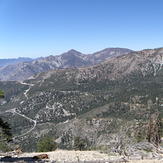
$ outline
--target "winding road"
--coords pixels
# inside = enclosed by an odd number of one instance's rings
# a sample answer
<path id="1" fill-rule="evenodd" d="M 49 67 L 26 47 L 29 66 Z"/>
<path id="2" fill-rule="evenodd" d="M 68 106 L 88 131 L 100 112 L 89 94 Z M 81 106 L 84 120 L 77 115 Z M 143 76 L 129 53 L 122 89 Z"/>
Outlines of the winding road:
<path id="1" fill-rule="evenodd" d="M 31 88 L 31 87 L 35 85 L 33 84 L 23 82 L 19 82 L 24 85 L 28 85 L 30 87 L 26 90 L 25 90 L 24 95 L 28 100 L 28 95 L 27 94 Z"/>
<path id="2" fill-rule="evenodd" d="M 36 125 L 37 125 L 37 121 L 33 119 L 32 120 L 29 116 L 28 118 L 27 116 L 16 111 L 16 108 L 12 108 L 14 109 L 7 110 L 3 112 L 0 112 L 0 114 L 10 113 L 19 115 L 20 116 L 30 121 L 31 122 L 33 122 L 33 127 L 31 128 L 26 132 L 18 136 L 15 136 L 13 139 L 19 138 L 24 136 L 28 134 L 35 129 Z M 28 100 L 28 96 L 27 93 L 28 93 L 30 89 L 34 84 L 25 83 L 23 82 L 19 82 L 22 84 L 30 86 L 29 87 L 26 91 L 25 89 L 24 95 Z"/>
<path id="3" fill-rule="evenodd" d="M 28 134 L 35 129 L 36 125 L 37 125 L 37 121 L 32 119 L 28 117 L 23 114 L 17 112 L 16 109 L 16 108 L 8 110 L 7 110 L 4 112 L 0 112 L 0 114 L 10 113 L 19 115 L 20 116 L 24 118 L 30 120 L 28 121 L 33 122 L 33 127 L 26 132 L 18 136 L 15 136 L 13 139 L 19 138 L 24 136 Z"/>

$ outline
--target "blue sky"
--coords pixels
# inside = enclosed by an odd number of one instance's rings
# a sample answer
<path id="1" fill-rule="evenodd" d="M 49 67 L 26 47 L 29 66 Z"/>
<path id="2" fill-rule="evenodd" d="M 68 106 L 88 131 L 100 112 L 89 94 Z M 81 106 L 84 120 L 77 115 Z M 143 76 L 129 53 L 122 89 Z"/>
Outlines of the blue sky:
<path id="1" fill-rule="evenodd" d="M 36 57 L 60 54 L 70 49 L 75 49 L 85 53 L 90 53 L 109 47 L 123 47 L 138 50 L 148 48 L 163 47 L 163 0 L 0 0 L 0 58 L 27 57 Z"/>

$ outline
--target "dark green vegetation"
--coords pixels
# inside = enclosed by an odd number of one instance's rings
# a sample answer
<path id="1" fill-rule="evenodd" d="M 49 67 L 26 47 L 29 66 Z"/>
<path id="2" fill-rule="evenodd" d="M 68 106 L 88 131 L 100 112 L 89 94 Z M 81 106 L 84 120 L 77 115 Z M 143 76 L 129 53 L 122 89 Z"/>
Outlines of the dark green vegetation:
<path id="1" fill-rule="evenodd" d="M 10 141 L 11 141 L 12 136 L 11 131 L 11 129 L 8 123 L 3 121 L 0 117 L 0 151 L 4 151 L 5 152 L 9 150 L 11 148 L 9 148 L 7 143 Z M 4 93 L 1 89 L 0 92 L 0 98 L 4 98 Z"/>
<path id="2" fill-rule="evenodd" d="M 40 139 L 37 144 L 37 152 L 44 152 L 53 151 L 57 149 L 57 144 L 52 138 L 48 137 L 44 137 Z"/>
<path id="3" fill-rule="evenodd" d="M 80 137 L 75 137 L 74 140 L 74 149 L 77 150 L 81 150 L 79 151 L 85 150 L 89 148 L 89 144 L 88 140 Z"/>
<path id="4" fill-rule="evenodd" d="M 25 81 L 26 85 L 14 82 L 7 83 L 8 89 L 8 93 L 13 88 L 13 93 L 8 94 L 7 103 L 2 105 L 2 110 L 6 110 L 16 108 L 16 112 L 31 118 L 30 120 L 17 114 L 8 113 L 3 114 L 3 118 L 9 120 L 14 134 L 23 136 L 17 139 L 25 150 L 32 151 L 36 150 L 37 142 L 39 138 L 46 134 L 54 138 L 58 144 L 59 148 L 70 149 L 76 148 L 81 150 L 86 148 L 84 140 L 89 141 L 89 148 L 97 148 L 106 145 L 115 151 L 120 148 L 124 148 L 126 144 L 148 141 L 158 145 L 163 134 L 162 130 L 163 116 L 163 108 L 162 104 L 163 98 L 163 71 L 162 67 L 163 49 L 154 49 L 137 52 L 111 59 L 106 62 L 100 64 L 92 67 L 77 69 L 76 68 L 59 70 L 42 73 L 33 79 Z M 31 129 L 31 134 L 23 135 Z M 36 120 L 37 124 L 35 127 L 32 120 Z M 13 83 L 15 87 L 10 88 Z"/>
<path id="5" fill-rule="evenodd" d="M 6 140 L 7 142 L 11 140 L 12 135 L 10 131 L 12 129 L 10 128 L 8 123 L 3 121 L 4 120 L 0 119 L 0 126 L 1 130 L 0 135 L 0 141 L 4 142 L 3 141 L 5 142 Z"/>
<path id="6" fill-rule="evenodd" d="M 4 93 L 1 89 L 0 92 L 0 98 L 4 98 Z"/>

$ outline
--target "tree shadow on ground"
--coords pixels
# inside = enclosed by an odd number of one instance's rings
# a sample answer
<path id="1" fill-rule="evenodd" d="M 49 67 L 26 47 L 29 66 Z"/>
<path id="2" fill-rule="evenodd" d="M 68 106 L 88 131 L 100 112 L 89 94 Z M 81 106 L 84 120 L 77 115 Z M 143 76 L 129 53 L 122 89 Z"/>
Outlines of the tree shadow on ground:
<path id="1" fill-rule="evenodd" d="M 37 162 L 40 163 L 44 163 L 48 161 L 44 160 L 41 160 L 35 159 L 32 157 L 2 157 L 4 158 L 0 158 L 0 162 L 8 163 L 13 162 L 18 162 L 29 163 L 33 163 Z"/>

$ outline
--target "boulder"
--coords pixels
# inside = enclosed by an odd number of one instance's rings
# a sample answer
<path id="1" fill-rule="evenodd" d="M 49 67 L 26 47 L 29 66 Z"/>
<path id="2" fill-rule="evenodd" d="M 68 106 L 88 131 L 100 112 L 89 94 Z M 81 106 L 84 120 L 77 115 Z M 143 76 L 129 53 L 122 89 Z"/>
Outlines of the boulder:
<path id="1" fill-rule="evenodd" d="M 33 155 L 33 159 L 40 160 L 45 159 L 49 159 L 48 155 L 46 154 L 42 154 L 34 156 Z"/>

